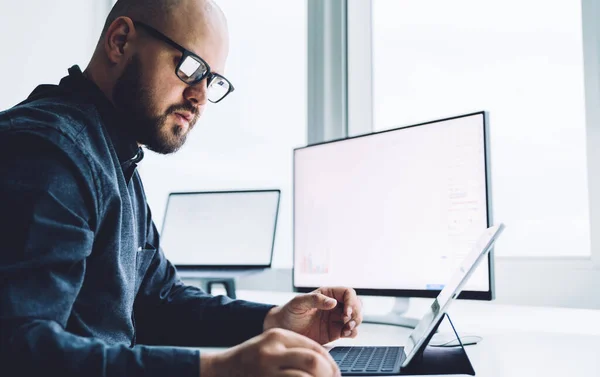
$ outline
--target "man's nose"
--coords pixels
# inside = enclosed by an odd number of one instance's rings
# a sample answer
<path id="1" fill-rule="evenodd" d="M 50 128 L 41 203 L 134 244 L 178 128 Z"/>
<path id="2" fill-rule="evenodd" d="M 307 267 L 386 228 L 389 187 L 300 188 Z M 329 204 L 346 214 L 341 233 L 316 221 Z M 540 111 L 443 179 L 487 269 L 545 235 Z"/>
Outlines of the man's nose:
<path id="1" fill-rule="evenodd" d="M 205 105 L 207 102 L 207 79 L 205 79 L 200 82 L 193 85 L 188 85 L 183 94 L 185 99 L 192 103 L 196 107 Z"/>

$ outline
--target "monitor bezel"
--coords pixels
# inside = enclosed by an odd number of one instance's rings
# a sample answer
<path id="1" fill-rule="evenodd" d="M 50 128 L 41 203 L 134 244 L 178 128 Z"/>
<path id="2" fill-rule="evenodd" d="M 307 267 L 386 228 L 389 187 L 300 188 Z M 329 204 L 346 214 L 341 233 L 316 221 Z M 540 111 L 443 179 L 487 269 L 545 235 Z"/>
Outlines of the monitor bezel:
<path id="1" fill-rule="evenodd" d="M 168 198 L 163 217 L 160 234 L 161 239 L 164 231 L 169 203 L 172 196 L 215 194 L 232 194 L 255 193 L 277 193 L 277 202 L 274 222 L 273 235 L 271 243 L 271 247 L 270 256 L 268 264 L 236 265 L 204 265 L 182 264 L 173 264 L 179 271 L 213 271 L 217 270 L 238 271 L 236 270 L 243 271 L 255 269 L 266 269 L 271 268 L 273 259 L 274 250 L 281 199 L 281 189 L 241 189 L 239 190 L 224 190 L 202 191 L 170 192 Z"/>
<path id="2" fill-rule="evenodd" d="M 308 287 L 296 285 L 295 279 L 296 257 L 295 259 L 296 215 L 295 207 L 296 173 L 296 157 L 297 151 L 321 145 L 346 141 L 351 139 L 364 138 L 385 133 L 457 119 L 481 115 L 483 118 L 483 125 L 484 147 L 486 197 L 487 225 L 488 228 L 493 225 L 491 185 L 491 168 L 490 153 L 489 130 L 489 113 L 486 111 L 480 111 L 414 124 L 396 127 L 394 128 L 355 136 L 316 143 L 300 147 L 294 149 L 293 158 L 293 177 L 292 188 L 294 193 L 292 201 L 293 210 L 292 251 L 293 264 L 292 271 L 292 284 L 294 292 L 305 293 L 313 291 L 320 287 Z M 377 289 L 353 287 L 358 295 L 373 296 L 436 298 L 442 290 L 386 289 Z M 458 299 L 468 299 L 475 300 L 490 301 L 495 298 L 494 253 L 493 247 L 489 252 L 488 257 L 488 263 L 489 291 L 477 291 L 463 290 L 458 297 Z"/>

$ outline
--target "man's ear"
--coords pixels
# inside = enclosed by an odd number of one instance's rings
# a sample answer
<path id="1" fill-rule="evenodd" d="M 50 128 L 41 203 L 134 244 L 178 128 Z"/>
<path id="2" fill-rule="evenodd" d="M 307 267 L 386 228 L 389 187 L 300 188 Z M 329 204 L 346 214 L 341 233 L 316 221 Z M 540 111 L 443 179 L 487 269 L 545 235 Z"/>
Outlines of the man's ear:
<path id="1" fill-rule="evenodd" d="M 104 40 L 104 48 L 110 62 L 117 64 L 121 62 L 126 56 L 127 50 L 131 47 L 131 43 L 135 33 L 133 22 L 129 17 L 119 17 L 113 21 L 107 30 Z"/>

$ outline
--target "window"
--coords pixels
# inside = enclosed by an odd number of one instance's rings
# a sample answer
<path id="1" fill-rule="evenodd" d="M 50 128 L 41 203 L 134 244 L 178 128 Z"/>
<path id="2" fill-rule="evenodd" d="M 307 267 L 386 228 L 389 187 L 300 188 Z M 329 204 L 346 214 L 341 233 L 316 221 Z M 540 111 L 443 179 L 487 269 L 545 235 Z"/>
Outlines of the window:
<path id="1" fill-rule="evenodd" d="M 220 0 L 218 3 L 227 17 L 230 31 L 230 51 L 224 75 L 235 85 L 235 91 L 219 104 L 209 104 L 205 113 L 199 121 L 184 147 L 177 153 L 167 157 L 149 153 L 141 164 L 141 173 L 155 222 L 160 230 L 168 192 L 268 188 L 278 188 L 282 191 L 273 262 L 274 266 L 292 266 L 292 149 L 306 144 L 306 40 L 306 0 L 264 0 L 258 1 Z"/>
<path id="2" fill-rule="evenodd" d="M 507 224 L 506 232 L 496 249 L 496 256 L 553 256 L 590 257 L 590 241 L 586 152 L 586 132 L 581 3 L 576 1 L 511 0 L 493 1 L 467 0 L 444 1 L 402 0 L 372 0 L 373 98 L 373 129 L 378 130 L 480 110 L 490 111 L 493 217 Z"/>

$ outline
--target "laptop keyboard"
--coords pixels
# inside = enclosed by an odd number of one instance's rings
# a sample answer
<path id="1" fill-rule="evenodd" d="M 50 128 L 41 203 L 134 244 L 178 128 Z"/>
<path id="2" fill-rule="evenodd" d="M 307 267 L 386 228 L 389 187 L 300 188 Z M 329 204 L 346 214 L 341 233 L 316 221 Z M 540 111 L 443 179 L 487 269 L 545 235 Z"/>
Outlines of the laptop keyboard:
<path id="1" fill-rule="evenodd" d="M 338 365 L 343 375 L 385 375 L 398 374 L 400 370 L 401 361 L 403 353 L 403 347 L 336 347 L 330 350 L 330 354 Z"/>

